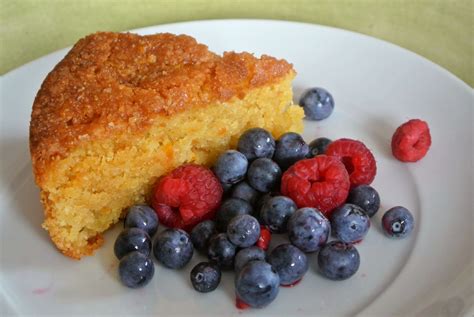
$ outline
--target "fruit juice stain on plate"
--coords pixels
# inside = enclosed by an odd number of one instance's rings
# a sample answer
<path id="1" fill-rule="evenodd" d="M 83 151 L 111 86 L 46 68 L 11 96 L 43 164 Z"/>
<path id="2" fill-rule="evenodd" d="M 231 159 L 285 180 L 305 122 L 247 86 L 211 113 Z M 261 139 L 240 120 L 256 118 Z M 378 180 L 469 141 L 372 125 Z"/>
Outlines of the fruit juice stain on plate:
<path id="1" fill-rule="evenodd" d="M 118 263 L 114 263 L 116 262 L 112 263 L 108 266 L 108 270 L 109 272 L 113 270 L 116 270 L 118 265 Z"/>
<path id="2" fill-rule="evenodd" d="M 238 298 L 236 298 L 236 308 L 238 308 L 240 310 L 248 309 L 250 306 Z"/>
<path id="3" fill-rule="evenodd" d="M 49 285 L 45 287 L 41 287 L 33 289 L 32 292 L 33 294 L 38 295 L 43 295 L 47 293 L 52 289 L 53 284 L 52 280 Z"/>
<path id="4" fill-rule="evenodd" d="M 281 287 L 290 288 L 297 286 L 301 281 L 303 279 L 300 279 L 291 284 L 287 285 L 280 285 Z"/>

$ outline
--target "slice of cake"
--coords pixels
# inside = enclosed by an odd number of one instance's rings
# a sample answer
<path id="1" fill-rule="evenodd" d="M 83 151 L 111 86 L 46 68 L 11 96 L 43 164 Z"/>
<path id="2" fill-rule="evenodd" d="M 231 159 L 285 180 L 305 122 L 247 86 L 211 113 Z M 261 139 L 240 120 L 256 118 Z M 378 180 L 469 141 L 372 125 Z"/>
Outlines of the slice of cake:
<path id="1" fill-rule="evenodd" d="M 276 137 L 287 131 L 301 132 L 303 112 L 300 107 L 293 105 L 291 83 L 295 75 L 291 63 L 268 56 L 257 58 L 250 54 L 229 52 L 222 56 L 216 55 L 190 37 L 185 35 L 159 34 L 147 36 L 117 33 L 97 33 L 80 40 L 46 78 L 34 102 L 30 127 L 30 148 L 36 182 L 41 190 L 41 198 L 45 212 L 44 228 L 48 231 L 54 243 L 65 255 L 75 258 L 90 254 L 104 242 L 101 233 L 119 220 L 125 208 L 133 204 L 145 202 L 158 177 L 186 162 L 211 165 L 221 151 L 235 146 L 240 133 L 252 127 L 262 127 L 272 132 Z"/>

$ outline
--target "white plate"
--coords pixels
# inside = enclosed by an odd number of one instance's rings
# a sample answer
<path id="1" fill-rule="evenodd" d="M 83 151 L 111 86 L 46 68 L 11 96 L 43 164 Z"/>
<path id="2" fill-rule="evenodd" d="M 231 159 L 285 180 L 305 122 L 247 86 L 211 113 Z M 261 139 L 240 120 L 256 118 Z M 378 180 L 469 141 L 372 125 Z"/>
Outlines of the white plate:
<path id="1" fill-rule="evenodd" d="M 355 33 L 314 25 L 273 21 L 239 20 L 224 20 L 171 24 L 137 30 L 141 34 L 161 32 L 185 33 L 193 36 L 216 52 L 231 50 L 252 52 L 258 55 L 265 53 L 286 59 L 294 64 L 298 74 L 294 84 L 297 97 L 305 87 L 320 86 L 327 88 L 335 98 L 337 108 L 330 118 L 319 123 L 305 122 L 305 137 L 308 141 L 319 136 L 356 138 L 362 140 L 373 150 L 378 162 L 378 172 L 374 185 L 382 197 L 382 206 L 365 241 L 357 247 L 361 255 L 361 265 L 357 274 L 347 281 L 333 283 L 317 274 L 314 255 L 310 256 L 311 268 L 299 286 L 290 289 L 282 288 L 277 299 L 266 309 L 241 312 L 235 308 L 231 273 L 226 273 L 220 288 L 211 294 L 200 294 L 192 290 L 189 281 L 190 264 L 180 272 L 171 271 L 156 263 L 156 275 L 147 287 L 135 291 L 121 286 L 117 278 L 117 262 L 113 255 L 112 246 L 120 225 L 107 233 L 105 246 L 94 255 L 77 262 L 63 256 L 51 245 L 47 234 L 40 226 L 43 217 L 37 189 L 33 181 L 28 148 L 28 128 L 32 102 L 44 77 L 65 54 L 64 50 L 51 54 L 8 73 L 1 80 L 1 169 L 0 198 L 1 265 L 0 278 L 1 306 L 3 314 L 136 314 L 208 316 L 212 315 L 285 316 L 310 315 L 331 316 L 360 314 L 365 315 L 458 315 L 473 312 L 473 203 L 472 199 L 473 153 L 473 94 L 471 88 L 442 68 L 410 52 L 388 43 Z M 431 127 L 433 144 L 427 156 L 416 164 L 405 164 L 393 159 L 390 150 L 390 139 L 396 127 L 410 118 L 423 118 Z M 404 205 L 413 212 L 416 220 L 416 230 L 406 240 L 392 240 L 385 237 L 380 230 L 380 219 L 384 211 L 395 205 Z M 194 263 L 203 258 L 195 257 Z"/>

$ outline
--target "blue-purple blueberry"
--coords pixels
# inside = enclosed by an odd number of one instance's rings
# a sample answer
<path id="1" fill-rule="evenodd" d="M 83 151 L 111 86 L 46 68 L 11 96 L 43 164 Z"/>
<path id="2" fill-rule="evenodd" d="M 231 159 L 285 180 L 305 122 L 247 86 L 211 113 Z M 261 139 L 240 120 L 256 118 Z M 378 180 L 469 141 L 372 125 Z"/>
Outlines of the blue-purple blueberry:
<path id="1" fill-rule="evenodd" d="M 235 280 L 235 288 L 237 297 L 250 306 L 254 308 L 261 308 L 266 306 L 272 302 L 277 296 L 279 291 L 280 279 L 278 273 L 274 270 L 270 264 L 263 261 L 251 261 L 244 266 L 237 274 Z"/>
<path id="2" fill-rule="evenodd" d="M 301 98 L 299 103 L 303 108 L 305 113 L 305 117 L 310 120 L 315 120 L 317 121 L 322 120 L 328 117 L 332 114 L 335 105 L 334 100 L 331 94 L 326 90 L 322 88 L 316 87 L 308 90 L 304 92 Z"/>
<path id="3" fill-rule="evenodd" d="M 258 215 L 259 218 L 261 209 L 266 202 L 273 197 L 279 196 L 283 195 L 280 192 L 276 191 L 271 191 L 260 196 L 256 204 L 255 210 L 257 211 Z"/>
<path id="4" fill-rule="evenodd" d="M 190 236 L 192 242 L 195 249 L 201 252 L 207 252 L 207 249 L 209 240 L 217 231 L 216 225 L 214 221 L 210 220 L 205 220 L 196 225 L 191 231 Z"/>
<path id="5" fill-rule="evenodd" d="M 245 155 L 235 150 L 228 150 L 219 156 L 213 168 L 213 171 L 222 184 L 235 184 L 244 179 L 247 171 L 248 165 L 248 161 Z"/>
<path id="6" fill-rule="evenodd" d="M 309 143 L 309 150 L 308 157 L 311 158 L 316 156 L 319 155 L 325 154 L 326 150 L 328 146 L 332 141 L 330 139 L 323 137 L 321 137 L 316 139 Z"/>
<path id="7" fill-rule="evenodd" d="M 327 241 L 330 234 L 330 228 L 331 226 L 329 221 L 318 209 L 306 207 L 297 210 L 291 215 L 288 221 L 288 234 L 290 242 L 304 252 L 308 253 L 318 251 Z"/>
<path id="8" fill-rule="evenodd" d="M 265 261 L 266 257 L 266 255 L 265 251 L 261 248 L 256 246 L 251 247 L 239 250 L 237 253 L 234 260 L 234 270 L 237 274 L 248 262 L 253 261 L 259 260 L 261 261 Z"/>
<path id="9" fill-rule="evenodd" d="M 321 249 L 318 255 L 318 263 L 320 272 L 326 277 L 332 280 L 344 280 L 354 275 L 357 271 L 360 265 L 360 257 L 358 251 L 353 245 L 345 243 L 341 241 L 331 241 Z"/>
<path id="10" fill-rule="evenodd" d="M 231 196 L 234 198 L 239 198 L 244 200 L 248 202 L 253 206 L 255 206 L 260 196 L 260 193 L 252 187 L 245 181 L 241 181 L 233 187 Z"/>
<path id="11" fill-rule="evenodd" d="M 217 229 L 221 232 L 227 232 L 227 227 L 230 221 L 236 216 L 246 214 L 253 214 L 253 208 L 250 203 L 242 199 L 236 198 L 228 198 L 222 203 L 217 212 L 215 220 L 216 220 Z"/>
<path id="12" fill-rule="evenodd" d="M 304 275 L 308 269 L 308 261 L 306 256 L 304 252 L 299 249 L 291 244 L 281 244 L 272 250 L 268 257 L 268 261 L 272 266 L 278 274 L 280 278 L 280 284 L 288 286 L 297 283 Z"/>
<path id="13" fill-rule="evenodd" d="M 293 213 L 297 210 L 297 207 L 293 200 L 285 196 L 276 196 L 268 199 L 263 205 L 260 211 L 260 216 L 263 225 L 265 225 L 269 228 L 272 233 L 283 233 L 287 231 L 287 226 L 288 220 Z"/>
<path id="14" fill-rule="evenodd" d="M 123 285 L 132 288 L 138 288 L 144 286 L 149 283 L 152 278 L 154 274 L 154 265 L 152 259 L 148 256 L 141 253 L 137 251 L 134 251 L 124 256 L 120 261 L 118 270 L 120 279 Z"/>
<path id="15" fill-rule="evenodd" d="M 370 220 L 368 216 L 362 208 L 353 204 L 344 204 L 333 211 L 331 218 L 331 225 L 334 236 L 343 242 L 348 243 L 355 243 L 361 241 L 366 235 L 370 227 Z"/>
<path id="16" fill-rule="evenodd" d="M 237 248 L 228 238 L 226 233 L 220 233 L 215 235 L 210 239 L 208 249 L 208 258 L 214 262 L 218 265 L 223 269 L 231 269 L 233 268 L 235 253 L 236 255 Z"/>
<path id="17" fill-rule="evenodd" d="M 166 229 L 157 235 L 154 241 L 153 248 L 153 252 L 157 260 L 162 263 L 166 267 L 172 269 L 178 269 L 182 268 L 187 264 L 188 264 L 192 257 L 194 252 L 193 246 L 189 234 L 183 230 L 179 229 Z"/>
<path id="18" fill-rule="evenodd" d="M 149 256 L 151 252 L 152 245 L 151 240 L 149 236 L 144 230 L 137 228 L 127 228 L 122 231 L 117 238 L 114 245 L 114 253 L 119 260 L 130 252 L 137 251 L 147 256 Z"/>
<path id="19" fill-rule="evenodd" d="M 281 177 L 282 173 L 280 168 L 277 163 L 272 160 L 268 158 L 258 158 L 251 163 L 247 174 L 247 180 L 250 185 L 255 189 L 260 192 L 266 193 L 278 187 Z"/>
<path id="20" fill-rule="evenodd" d="M 191 270 L 190 275 L 190 279 L 193 286 L 196 291 L 203 293 L 207 293 L 212 291 L 216 289 L 220 283 L 221 277 L 221 271 L 219 267 L 215 264 L 207 262 L 200 262 Z"/>
<path id="21" fill-rule="evenodd" d="M 230 241 L 235 245 L 242 248 L 250 247 L 256 243 L 260 236 L 260 225 L 257 219 L 250 215 L 245 214 L 243 215 L 239 215 L 233 218 L 229 223 L 227 227 L 227 236 Z"/>
<path id="22" fill-rule="evenodd" d="M 382 220 L 382 226 L 387 235 L 394 238 L 403 238 L 409 235 L 413 231 L 414 227 L 414 219 L 410 211 L 402 206 L 397 206 L 390 209 L 383 215 Z"/>
<path id="23" fill-rule="evenodd" d="M 158 217 L 156 213 L 150 206 L 144 205 L 135 205 L 129 208 L 124 222 L 124 228 L 138 228 L 143 230 L 147 232 L 150 237 L 153 237 L 157 230 L 159 225 L 159 221 Z"/>
<path id="24" fill-rule="evenodd" d="M 369 217 L 373 217 L 379 209 L 380 205 L 380 198 L 378 192 L 374 188 L 369 185 L 360 185 L 350 190 L 347 202 L 358 206 L 362 208 L 366 213 Z"/>
<path id="25" fill-rule="evenodd" d="M 298 161 L 305 158 L 308 154 L 309 150 L 308 144 L 304 140 L 300 134 L 292 132 L 288 132 L 280 136 L 276 143 L 275 154 L 274 152 L 273 160 L 279 165 L 282 170 L 285 170 Z"/>
<path id="26" fill-rule="evenodd" d="M 240 137 L 238 143 L 237 147 L 238 151 L 244 154 L 247 158 L 249 162 L 254 160 L 258 158 L 272 158 L 275 150 L 275 141 L 271 134 L 264 129 L 260 128 L 251 128 L 243 133 Z"/>
<path id="27" fill-rule="evenodd" d="M 224 193 L 227 194 L 229 194 L 233 186 L 233 184 L 231 184 L 221 183 L 222 188 Z"/>

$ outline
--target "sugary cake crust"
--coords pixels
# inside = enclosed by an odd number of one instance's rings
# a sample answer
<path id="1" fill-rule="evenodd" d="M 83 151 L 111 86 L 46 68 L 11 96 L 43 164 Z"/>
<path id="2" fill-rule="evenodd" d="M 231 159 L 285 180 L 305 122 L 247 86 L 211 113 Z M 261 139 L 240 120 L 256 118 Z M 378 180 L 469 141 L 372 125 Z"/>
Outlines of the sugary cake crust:
<path id="1" fill-rule="evenodd" d="M 37 183 L 41 186 L 45 171 L 51 162 L 65 157 L 74 147 L 83 142 L 109 137 L 118 133 L 141 133 L 159 116 L 169 116 L 192 107 L 200 107 L 218 101 L 226 101 L 233 97 L 242 98 L 250 89 L 266 85 L 277 81 L 292 71 L 292 64 L 265 55 L 258 59 L 251 54 L 228 52 L 221 57 L 209 51 L 205 45 L 199 44 L 192 38 L 184 35 L 160 34 L 144 36 L 127 33 L 96 33 L 81 39 L 47 77 L 37 95 L 33 107 L 30 128 L 30 149 Z"/>

